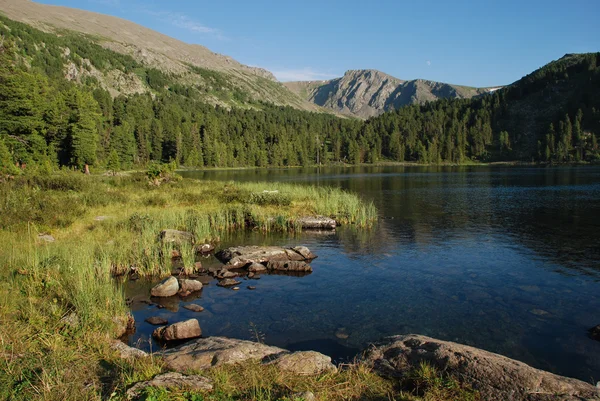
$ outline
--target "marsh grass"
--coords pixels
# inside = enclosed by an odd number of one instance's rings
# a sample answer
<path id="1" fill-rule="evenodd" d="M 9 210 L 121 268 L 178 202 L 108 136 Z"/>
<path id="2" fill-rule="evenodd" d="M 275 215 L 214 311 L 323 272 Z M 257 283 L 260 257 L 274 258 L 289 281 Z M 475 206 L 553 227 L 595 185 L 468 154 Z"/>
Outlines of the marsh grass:
<path id="1" fill-rule="evenodd" d="M 119 360 L 107 345 L 116 332 L 115 318 L 127 315 L 123 291 L 114 276 L 127 274 L 134 266 L 139 274 L 149 276 L 166 276 L 172 272 L 171 245 L 161 245 L 158 237 L 161 230 L 168 228 L 189 231 L 201 242 L 218 240 L 221 235 L 239 229 L 270 231 L 299 231 L 296 218 L 313 213 L 333 217 L 346 224 L 368 227 L 374 223 L 376 216 L 373 206 L 364 204 L 355 195 L 334 189 L 299 187 L 287 184 L 244 184 L 186 180 L 169 182 L 159 186 L 149 186 L 143 173 L 112 177 L 92 176 L 64 172 L 50 176 L 22 176 L 15 180 L 0 184 L 0 352 L 0 399 L 82 400 L 108 398 L 113 391 L 130 382 L 147 379 L 162 370 L 159 361 L 129 364 Z M 193 268 L 194 256 L 193 244 L 178 246 L 186 272 Z M 45 243 L 37 237 L 42 232 L 56 237 L 55 243 Z"/>

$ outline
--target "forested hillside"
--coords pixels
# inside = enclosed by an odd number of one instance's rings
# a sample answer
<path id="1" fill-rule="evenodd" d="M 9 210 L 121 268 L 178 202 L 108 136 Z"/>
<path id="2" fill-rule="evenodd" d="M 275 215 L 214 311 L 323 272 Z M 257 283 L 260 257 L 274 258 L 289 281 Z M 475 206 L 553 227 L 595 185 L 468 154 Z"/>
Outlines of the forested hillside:
<path id="1" fill-rule="evenodd" d="M 190 167 L 291 166 L 336 162 L 358 163 L 390 160 L 426 163 L 513 160 L 565 162 L 599 159 L 597 139 L 600 127 L 600 53 L 568 56 L 535 72 L 503 90 L 473 100 L 446 100 L 405 107 L 364 122 L 254 101 L 218 72 L 193 68 L 202 79 L 186 84 L 161 71 L 125 55 L 103 48 L 81 34 L 65 32 L 58 37 L 2 17 L 0 25 L 0 155 L 3 173 L 16 165 L 41 166 L 47 169 L 63 166 L 81 168 L 85 165 L 126 169 L 143 165 L 151 160 L 176 162 Z M 107 89 L 104 80 L 113 75 L 131 78 L 139 84 L 139 90 L 116 93 Z M 205 93 L 239 102 L 239 107 L 227 108 L 206 104 Z M 230 84 L 230 91 L 218 90 Z"/>

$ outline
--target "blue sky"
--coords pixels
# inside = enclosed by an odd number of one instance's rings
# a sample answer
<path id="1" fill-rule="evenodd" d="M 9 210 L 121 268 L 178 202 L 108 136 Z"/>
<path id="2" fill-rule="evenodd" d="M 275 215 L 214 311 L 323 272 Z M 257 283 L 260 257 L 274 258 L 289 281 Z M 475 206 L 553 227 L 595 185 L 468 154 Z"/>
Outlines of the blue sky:
<path id="1" fill-rule="evenodd" d="M 419 78 L 472 86 L 493 86 L 511 83 L 539 67 L 568 53 L 600 51 L 600 0 L 489 0 L 357 1 L 353 0 L 251 1 L 215 0 L 37 0 L 41 3 L 75 7 L 122 17 L 184 41 L 203 45 L 216 52 L 228 55 L 245 64 L 262 67 L 271 71 L 281 80 L 321 80 L 341 76 L 348 69 L 377 69 L 404 80 Z"/>

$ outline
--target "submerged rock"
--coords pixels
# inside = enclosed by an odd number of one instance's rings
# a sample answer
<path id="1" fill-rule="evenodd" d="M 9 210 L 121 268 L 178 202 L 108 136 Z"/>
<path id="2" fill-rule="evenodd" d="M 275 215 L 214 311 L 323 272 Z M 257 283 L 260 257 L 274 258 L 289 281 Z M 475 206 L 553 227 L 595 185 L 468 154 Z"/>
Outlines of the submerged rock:
<path id="1" fill-rule="evenodd" d="M 202 290 L 203 286 L 203 285 L 200 281 L 188 279 L 180 279 L 179 282 L 180 292 L 183 293 L 192 292 L 196 292 Z"/>
<path id="2" fill-rule="evenodd" d="M 590 384 L 574 379 L 563 377 L 533 368 L 521 362 L 496 354 L 471 347 L 418 335 L 401 335 L 387 338 L 366 350 L 363 355 L 363 361 L 384 376 L 397 378 L 406 377 L 412 369 L 416 368 L 424 361 L 479 391 L 482 400 L 491 401 L 543 401 L 554 400 L 569 401 L 598 400 L 598 390 Z"/>
<path id="3" fill-rule="evenodd" d="M 150 317 L 145 319 L 145 323 L 146 322 L 152 325 L 166 325 L 168 324 L 168 320 L 160 317 L 155 317 L 157 316 L 153 317 Z"/>
<path id="4" fill-rule="evenodd" d="M 165 229 L 160 234 L 160 239 L 163 244 L 168 244 L 181 245 L 185 243 L 193 244 L 195 241 L 194 235 L 192 233 L 184 231 L 180 231 L 172 229 Z"/>
<path id="5" fill-rule="evenodd" d="M 158 328 L 153 333 L 153 337 L 163 341 L 183 340 L 200 337 L 202 333 L 198 320 L 194 319 L 189 320 Z"/>
<path id="6" fill-rule="evenodd" d="M 151 380 L 137 383 L 126 391 L 127 398 L 136 398 L 141 395 L 145 388 L 152 387 L 180 389 L 211 392 L 213 388 L 211 380 L 202 376 L 196 375 L 187 376 L 176 372 L 169 372 L 155 377 Z"/>
<path id="7" fill-rule="evenodd" d="M 179 290 L 179 285 L 178 280 L 174 277 L 170 277 L 165 279 L 159 284 L 152 288 L 151 293 L 152 297 L 169 297 L 173 296 L 177 294 Z"/>
<path id="8" fill-rule="evenodd" d="M 595 340 L 600 341 L 600 325 L 597 325 L 589 330 L 590 336 L 591 338 Z"/>
<path id="9" fill-rule="evenodd" d="M 314 351 L 300 351 L 290 354 L 286 354 L 279 357 L 272 362 L 274 364 L 280 369 L 286 371 L 299 375 L 316 375 L 324 372 L 335 371 L 336 367 L 332 363 L 330 357 Z"/>
<path id="10" fill-rule="evenodd" d="M 315 259 L 316 255 L 312 254 L 306 247 L 287 248 L 272 246 L 241 246 L 228 248 L 217 253 L 215 256 L 229 267 L 236 269 L 245 267 L 249 265 L 258 264 L 266 264 L 271 261 L 305 261 Z"/>
<path id="11" fill-rule="evenodd" d="M 297 223 L 301 225 L 302 229 L 335 229 L 338 223 L 334 219 L 323 216 L 305 216 L 307 217 L 302 217 L 297 220 Z"/>
<path id="12" fill-rule="evenodd" d="M 187 304 L 189 305 L 184 305 L 183 308 L 194 312 L 200 312 L 204 311 L 204 307 L 201 306 L 196 304 Z"/>
<path id="13" fill-rule="evenodd" d="M 255 342 L 219 337 L 210 337 L 195 340 L 174 348 L 165 350 L 158 353 L 163 359 L 169 368 L 177 371 L 198 370 L 207 369 L 214 366 L 237 363 L 252 359 L 257 360 L 261 360 L 266 357 L 287 353 L 286 350 L 276 347 L 269 346 Z"/>

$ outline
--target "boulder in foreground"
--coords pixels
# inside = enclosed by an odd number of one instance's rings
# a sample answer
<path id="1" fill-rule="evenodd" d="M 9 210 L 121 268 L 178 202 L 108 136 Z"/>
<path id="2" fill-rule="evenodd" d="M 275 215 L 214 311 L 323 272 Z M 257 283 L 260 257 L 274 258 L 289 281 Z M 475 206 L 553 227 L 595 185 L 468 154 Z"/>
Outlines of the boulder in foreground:
<path id="1" fill-rule="evenodd" d="M 260 343 L 221 337 L 210 337 L 195 340 L 177 347 L 159 352 L 170 369 L 179 371 L 208 369 L 210 367 L 242 362 L 248 360 L 258 360 L 280 354 L 287 353 L 286 350 L 276 347 L 268 346 Z"/>
<path id="2" fill-rule="evenodd" d="M 194 319 L 189 320 L 158 328 L 153 333 L 153 337 L 163 341 L 169 341 L 190 339 L 200 337 L 202 333 L 198 320 Z"/>
<path id="3" fill-rule="evenodd" d="M 255 342 L 219 337 L 209 337 L 195 340 L 177 347 L 159 352 L 170 369 L 183 372 L 189 370 L 202 370 L 221 365 L 239 363 L 249 360 L 258 360 L 265 364 L 273 364 L 280 369 L 300 375 L 313 375 L 336 370 L 335 366 L 331 363 L 331 357 L 312 351 L 303 351 L 292 353 L 283 349 Z"/>
<path id="4" fill-rule="evenodd" d="M 482 401 L 548 401 L 553 400 L 568 401 L 599 400 L 598 389 L 590 384 L 574 379 L 564 377 L 530 367 L 524 363 L 496 354 L 471 347 L 418 335 L 401 335 L 387 338 L 369 348 L 363 355 L 363 360 L 381 374 L 388 377 L 404 377 L 414 368 L 418 367 L 421 362 L 427 362 L 480 392 Z"/>

